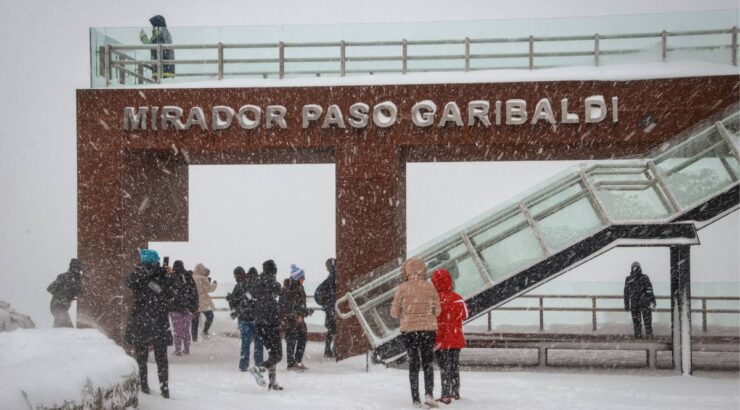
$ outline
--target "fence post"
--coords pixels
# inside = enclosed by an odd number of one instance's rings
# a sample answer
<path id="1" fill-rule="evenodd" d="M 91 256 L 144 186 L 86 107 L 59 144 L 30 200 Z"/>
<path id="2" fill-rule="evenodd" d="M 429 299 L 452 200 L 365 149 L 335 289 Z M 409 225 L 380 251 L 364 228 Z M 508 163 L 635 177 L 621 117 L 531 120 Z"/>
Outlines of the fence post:
<path id="1" fill-rule="evenodd" d="M 492 315 L 490 310 L 487 314 L 487 327 L 489 332 L 492 331 Z"/>
<path id="2" fill-rule="evenodd" d="M 285 56 L 284 51 L 285 47 L 284 42 L 280 41 L 279 44 L 279 79 L 283 79 L 285 75 Z"/>
<path id="3" fill-rule="evenodd" d="M 702 329 L 703 333 L 707 333 L 707 313 L 706 298 L 702 298 Z"/>
<path id="4" fill-rule="evenodd" d="M 125 70 L 119 70 L 118 72 L 119 80 L 119 84 L 124 85 L 125 85 L 126 75 L 126 74 Z M 125 61 L 124 57 L 119 55 L 117 59 L 120 63 L 120 61 Z M 126 65 L 122 65 L 122 69 L 126 67 Z"/>
<path id="5" fill-rule="evenodd" d="M 600 38 L 598 33 L 596 33 L 594 39 L 594 50 L 595 66 L 599 66 L 600 64 Z"/>
<path id="6" fill-rule="evenodd" d="M 539 297 L 539 317 L 540 327 L 540 331 L 544 331 L 544 310 L 543 297 Z"/>
<path id="7" fill-rule="evenodd" d="M 469 37 L 466 37 L 464 42 L 465 46 L 465 72 L 468 72 L 470 68 L 470 41 Z"/>
<path id="8" fill-rule="evenodd" d="M 111 46 L 106 43 L 104 53 L 104 62 L 103 66 L 104 71 L 104 75 L 106 87 L 109 87 L 111 82 Z"/>
<path id="9" fill-rule="evenodd" d="M 733 26 L 732 31 L 731 52 L 732 64 L 737 67 L 738 61 L 737 63 L 738 43 L 738 28 L 737 26 Z"/>
<path id="10" fill-rule="evenodd" d="M 139 77 L 137 79 L 138 84 L 143 84 L 144 82 L 143 78 L 144 72 L 144 65 L 140 64 L 137 64 L 137 73 Z"/>
<path id="11" fill-rule="evenodd" d="M 662 61 L 665 62 L 667 57 L 667 34 L 666 30 L 663 30 L 661 35 L 662 39 Z"/>
<path id="12" fill-rule="evenodd" d="M 529 69 L 532 70 L 534 66 L 533 60 L 534 58 L 534 42 L 533 37 L 531 34 L 529 37 Z"/>
<path id="13" fill-rule="evenodd" d="M 402 73 L 405 74 L 407 73 L 407 57 L 408 59 L 407 50 L 407 40 L 403 38 L 402 43 Z"/>
<path id="14" fill-rule="evenodd" d="M 344 77 L 346 73 L 346 43 L 343 39 L 340 43 L 340 76 Z"/>
<path id="15" fill-rule="evenodd" d="M 218 72 L 217 76 L 218 80 L 222 80 L 224 76 L 224 46 L 222 42 L 218 42 Z"/>
<path id="16" fill-rule="evenodd" d="M 156 83 L 160 84 L 161 80 L 163 71 L 163 67 L 162 60 L 163 59 L 162 52 L 163 52 L 161 43 L 157 43 L 157 76 Z"/>
<path id="17" fill-rule="evenodd" d="M 596 302 L 596 297 L 592 297 L 592 330 L 595 332 L 597 329 L 597 321 Z"/>

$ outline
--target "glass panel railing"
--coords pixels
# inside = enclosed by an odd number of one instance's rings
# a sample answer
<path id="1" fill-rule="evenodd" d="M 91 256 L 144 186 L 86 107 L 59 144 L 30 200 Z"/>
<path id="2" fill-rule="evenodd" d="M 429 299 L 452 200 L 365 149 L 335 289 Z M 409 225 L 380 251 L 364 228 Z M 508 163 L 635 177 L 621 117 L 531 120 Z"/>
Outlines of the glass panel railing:
<path id="1" fill-rule="evenodd" d="M 738 105 L 716 124 L 696 128 L 693 134 L 682 135 L 666 144 L 658 154 L 649 159 L 587 164 L 567 170 L 480 216 L 456 228 L 410 253 L 421 257 L 427 264 L 430 275 L 435 269 L 444 268 L 452 273 L 456 291 L 467 299 L 484 291 L 578 242 L 614 224 L 667 223 L 718 194 L 737 185 L 740 174 L 738 153 L 731 138 L 737 134 Z M 374 346 L 378 346 L 399 335 L 398 322 L 390 317 L 389 312 L 395 289 L 403 280 L 397 266 L 360 284 L 348 295 L 354 303 L 353 313 L 357 314 Z"/>
<path id="2" fill-rule="evenodd" d="M 487 70 L 498 69 L 531 69 L 567 66 L 606 65 L 649 62 L 694 61 L 733 64 L 733 44 L 737 45 L 738 10 L 719 11 L 618 16 L 420 23 L 197 27 L 168 27 L 173 43 L 164 47 L 174 51 L 175 77 L 162 79 L 164 83 L 200 81 L 242 77 L 276 78 L 310 76 Z M 90 28 L 91 87 L 125 87 L 154 82 L 158 63 L 152 51 L 157 45 L 142 44 L 139 27 Z M 149 35 L 152 28 L 145 28 L 144 33 Z"/>

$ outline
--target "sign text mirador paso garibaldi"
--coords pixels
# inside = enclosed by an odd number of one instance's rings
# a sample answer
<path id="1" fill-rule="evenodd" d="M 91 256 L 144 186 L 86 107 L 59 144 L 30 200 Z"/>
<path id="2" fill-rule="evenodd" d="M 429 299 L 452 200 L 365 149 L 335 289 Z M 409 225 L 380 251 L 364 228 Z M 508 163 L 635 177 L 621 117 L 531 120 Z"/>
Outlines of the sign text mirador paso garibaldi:
<path id="1" fill-rule="evenodd" d="M 510 99 L 503 101 L 474 100 L 468 103 L 464 112 L 456 102 L 448 102 L 440 107 L 430 99 L 415 103 L 410 111 L 410 118 L 415 127 L 444 127 L 449 124 L 460 127 L 536 124 L 554 124 L 603 123 L 611 110 L 611 122 L 618 122 L 618 97 L 612 97 L 608 108 L 604 95 L 593 95 L 583 99 L 583 112 L 571 111 L 568 98 L 563 98 L 559 101 L 560 115 L 555 117 L 552 101 L 544 97 L 535 103 L 533 110 L 524 99 Z M 123 111 L 123 130 L 167 130 L 165 129 L 187 130 L 195 126 L 205 130 L 224 130 L 234 126 L 248 130 L 260 127 L 271 128 L 288 128 L 286 117 L 292 115 L 283 105 L 268 105 L 263 108 L 256 105 L 247 104 L 237 108 L 221 105 L 212 106 L 208 115 L 202 106 L 192 106 L 187 114 L 180 106 L 153 106 L 125 107 Z M 371 107 L 360 101 L 343 108 L 335 104 L 325 108 L 316 104 L 306 104 L 301 109 L 302 128 L 316 127 L 345 129 L 349 128 L 362 129 L 368 127 L 370 120 L 378 128 L 389 128 L 398 122 L 399 110 L 393 101 L 383 101 Z"/>

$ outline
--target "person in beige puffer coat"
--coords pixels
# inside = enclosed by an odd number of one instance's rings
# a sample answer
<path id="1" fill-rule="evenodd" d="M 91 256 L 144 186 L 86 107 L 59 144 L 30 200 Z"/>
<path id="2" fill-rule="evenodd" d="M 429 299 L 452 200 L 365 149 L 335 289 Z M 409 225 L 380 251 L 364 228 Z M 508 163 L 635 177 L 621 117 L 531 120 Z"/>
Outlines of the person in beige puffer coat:
<path id="1" fill-rule="evenodd" d="M 420 363 L 424 373 L 425 401 L 427 405 L 437 407 L 433 395 L 434 384 L 433 351 L 437 327 L 437 317 L 441 311 L 439 296 L 435 288 L 427 279 L 427 271 L 425 263 L 420 258 L 411 258 L 404 263 L 402 271 L 406 280 L 397 290 L 392 303 L 391 314 L 392 318 L 400 318 L 400 329 L 407 351 L 409 366 L 409 377 L 413 402 L 415 406 L 420 406 L 418 374 Z"/>
<path id="2" fill-rule="evenodd" d="M 209 294 L 217 289 L 217 281 L 210 281 L 209 277 L 210 271 L 201 262 L 193 268 L 193 278 L 196 285 L 198 296 L 198 311 L 193 315 L 192 324 L 192 340 L 197 341 L 200 313 L 202 312 L 206 318 L 203 331 L 203 335 L 206 339 L 209 334 L 208 332 L 213 321 L 214 317 L 213 311 L 215 306 Z"/>

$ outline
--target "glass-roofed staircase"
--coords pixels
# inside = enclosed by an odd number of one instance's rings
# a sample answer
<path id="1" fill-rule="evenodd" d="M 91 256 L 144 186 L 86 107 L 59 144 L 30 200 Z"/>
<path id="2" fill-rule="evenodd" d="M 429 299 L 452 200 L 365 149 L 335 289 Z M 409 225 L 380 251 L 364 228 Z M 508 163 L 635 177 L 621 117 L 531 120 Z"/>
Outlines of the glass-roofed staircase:
<path id="1" fill-rule="evenodd" d="M 652 246 L 669 239 L 671 245 L 679 243 L 697 244 L 696 231 L 739 208 L 740 196 L 738 191 L 740 172 L 738 149 L 740 134 L 740 107 L 735 105 L 710 121 L 698 125 L 676 137 L 642 159 L 585 164 L 571 168 L 431 242 L 410 254 L 424 259 L 430 272 L 439 268 L 448 269 L 454 278 L 455 290 L 465 298 L 470 311 L 470 321 L 522 294 L 617 246 Z M 351 291 L 337 301 L 337 312 L 342 319 L 357 317 L 378 359 L 386 360 L 401 356 L 405 350 L 400 340 L 399 322 L 390 317 L 390 306 L 397 286 L 403 281 L 396 262 L 393 266 L 380 268 L 354 283 Z"/>

